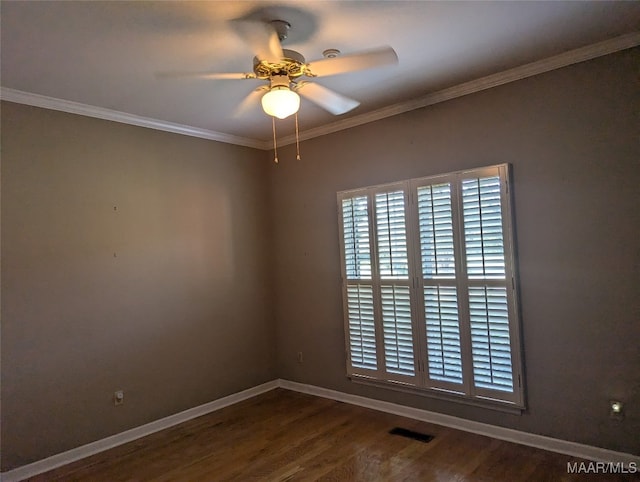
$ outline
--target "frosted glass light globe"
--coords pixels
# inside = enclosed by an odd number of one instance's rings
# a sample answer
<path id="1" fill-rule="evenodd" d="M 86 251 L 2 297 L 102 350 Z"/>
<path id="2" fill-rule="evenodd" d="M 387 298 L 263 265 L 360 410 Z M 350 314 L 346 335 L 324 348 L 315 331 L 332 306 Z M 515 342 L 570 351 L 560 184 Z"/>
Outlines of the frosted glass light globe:
<path id="1" fill-rule="evenodd" d="M 261 102 L 263 109 L 267 114 L 278 118 L 283 119 L 295 113 L 299 110 L 300 98 L 298 94 L 292 91 L 285 86 L 272 87 L 270 91 L 263 95 Z"/>

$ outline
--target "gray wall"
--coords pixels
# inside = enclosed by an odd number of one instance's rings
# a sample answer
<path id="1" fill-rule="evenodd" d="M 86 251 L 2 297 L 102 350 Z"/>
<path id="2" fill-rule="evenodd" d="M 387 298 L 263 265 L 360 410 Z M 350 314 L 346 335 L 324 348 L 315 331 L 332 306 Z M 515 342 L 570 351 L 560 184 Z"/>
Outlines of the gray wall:
<path id="1" fill-rule="evenodd" d="M 269 221 L 266 153 L 257 150 L 15 104 L 2 103 L 2 471 L 7 470 L 187 409 L 275 378 L 275 346 L 269 260 Z M 115 389 L 125 390 L 125 403 L 116 409 L 111 400 Z"/>
<path id="2" fill-rule="evenodd" d="M 281 165 L 271 169 L 271 190 L 274 225 L 278 375 L 283 378 L 600 447 L 640 454 L 640 297 L 639 212 L 640 161 L 639 134 L 640 90 L 638 84 L 639 52 L 636 48 L 302 143 L 302 162 L 295 162 L 292 147 L 280 150 Z M 513 163 L 517 244 L 519 260 L 525 368 L 528 410 L 519 416 L 354 384 L 346 380 L 339 260 L 336 191 L 498 163 Z M 608 418 L 608 400 L 619 399 L 626 403 L 626 418 L 622 423 Z M 296 352 L 304 352 L 304 364 L 296 363 Z"/>

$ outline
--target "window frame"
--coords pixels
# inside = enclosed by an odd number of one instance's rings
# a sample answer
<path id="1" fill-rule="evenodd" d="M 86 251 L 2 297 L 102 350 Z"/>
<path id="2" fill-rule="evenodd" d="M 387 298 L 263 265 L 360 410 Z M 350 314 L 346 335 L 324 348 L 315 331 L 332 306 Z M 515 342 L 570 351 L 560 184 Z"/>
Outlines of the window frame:
<path id="1" fill-rule="evenodd" d="M 510 164 L 499 164 L 477 168 L 337 192 L 341 272 L 347 376 L 353 381 L 394 388 L 414 393 L 518 413 L 525 409 L 525 393 L 522 361 L 521 326 L 517 273 L 511 174 Z M 428 365 L 427 334 L 424 298 L 425 279 L 423 273 L 418 210 L 418 188 L 432 185 L 450 183 L 455 278 L 432 280 L 427 286 L 455 286 L 462 367 L 462 385 L 430 378 Z M 347 299 L 347 286 L 355 284 L 366 284 L 364 280 L 347 279 L 346 270 L 342 200 L 365 195 L 367 199 L 369 230 L 369 250 L 371 258 L 371 284 L 373 288 L 377 370 L 354 368 L 351 363 L 349 321 Z M 492 390 L 475 386 L 471 339 L 471 321 L 469 315 L 469 288 L 474 286 L 497 286 L 505 288 L 508 319 L 508 328 L 513 392 Z M 502 238 L 504 250 L 504 280 L 471 279 L 467 271 L 467 259 L 462 202 L 462 179 L 499 177 Z M 413 336 L 414 376 L 389 375 L 385 366 L 381 311 L 381 283 L 408 286 L 409 290 Z M 383 279 L 380 275 L 375 202 L 376 194 L 400 190 L 404 193 L 404 211 L 408 267 L 408 279 Z"/>

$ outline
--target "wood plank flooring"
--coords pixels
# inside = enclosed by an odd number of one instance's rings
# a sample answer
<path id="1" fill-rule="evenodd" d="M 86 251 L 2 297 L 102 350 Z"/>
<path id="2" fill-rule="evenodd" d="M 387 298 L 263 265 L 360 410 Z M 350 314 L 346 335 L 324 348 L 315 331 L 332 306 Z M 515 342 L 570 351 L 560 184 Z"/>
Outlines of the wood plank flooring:
<path id="1" fill-rule="evenodd" d="M 481 481 L 535 482 L 584 480 L 585 475 L 567 473 L 567 462 L 580 461 L 574 458 L 359 407 L 281 389 L 277 389 L 248 400 L 29 479 L 33 481 L 249 481 L 444 481 L 448 482 Z M 396 426 L 434 435 L 432 442 L 426 443 L 387 433 Z M 636 480 L 636 475 L 599 475 L 587 479 L 602 481 Z"/>

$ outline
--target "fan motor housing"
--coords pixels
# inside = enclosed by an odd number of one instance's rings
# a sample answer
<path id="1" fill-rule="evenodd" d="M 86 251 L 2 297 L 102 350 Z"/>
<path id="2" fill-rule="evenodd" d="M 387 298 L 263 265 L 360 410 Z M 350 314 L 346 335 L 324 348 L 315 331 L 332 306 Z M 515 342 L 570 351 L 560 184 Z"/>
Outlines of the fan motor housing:
<path id="1" fill-rule="evenodd" d="M 304 56 L 294 50 L 283 49 L 283 58 L 278 62 L 273 63 L 265 60 L 260 60 L 255 56 L 253 69 L 258 79 L 269 79 L 275 75 L 287 75 L 290 79 L 299 77 L 307 73 L 306 65 Z"/>

